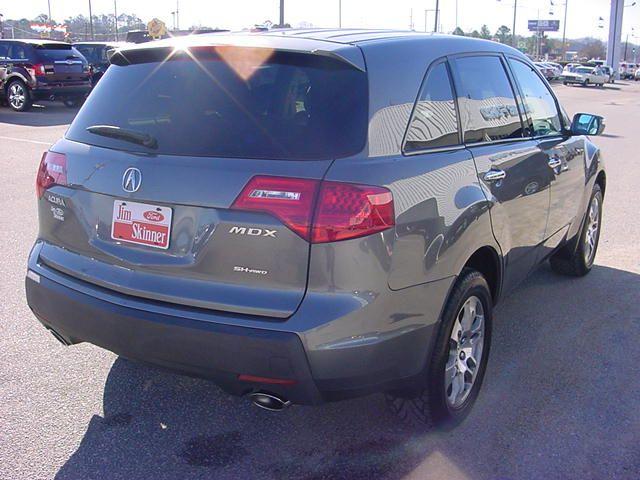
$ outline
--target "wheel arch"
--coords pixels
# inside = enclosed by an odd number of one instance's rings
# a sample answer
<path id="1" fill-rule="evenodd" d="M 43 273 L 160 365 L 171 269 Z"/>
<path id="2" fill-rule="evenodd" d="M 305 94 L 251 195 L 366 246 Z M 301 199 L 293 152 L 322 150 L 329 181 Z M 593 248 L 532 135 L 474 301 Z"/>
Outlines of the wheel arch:
<path id="1" fill-rule="evenodd" d="M 595 182 L 595 183 L 599 185 L 601 189 L 603 197 L 605 196 L 606 186 L 606 173 L 602 169 L 597 175 Z"/>
<path id="2" fill-rule="evenodd" d="M 469 257 L 465 263 L 463 268 L 471 268 L 480 272 L 486 279 L 490 289 L 494 305 L 497 303 L 500 295 L 503 272 L 499 254 L 494 247 L 488 245 L 479 248 Z"/>

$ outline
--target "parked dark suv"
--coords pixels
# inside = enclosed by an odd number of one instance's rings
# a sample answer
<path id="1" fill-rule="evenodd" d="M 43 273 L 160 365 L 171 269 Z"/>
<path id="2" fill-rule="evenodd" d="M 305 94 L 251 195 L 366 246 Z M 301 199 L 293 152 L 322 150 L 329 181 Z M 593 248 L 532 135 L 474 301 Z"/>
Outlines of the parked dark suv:
<path id="1" fill-rule="evenodd" d="M 40 39 L 36 40 L 0 40 L 0 95 L 5 98 L 11 109 L 18 111 L 25 111 L 30 109 L 35 100 L 61 100 L 69 107 L 76 107 L 83 101 L 91 88 L 89 65 L 82 55 L 68 43 Z"/>
<path id="2" fill-rule="evenodd" d="M 504 45 L 470 38 L 387 31 L 294 30 L 256 34 L 203 35 L 122 48 L 63 138 L 44 154 L 37 177 L 39 234 L 29 259 L 26 286 L 28 303 L 40 322 L 66 345 L 87 341 L 133 359 L 212 379 L 230 393 L 251 396 L 256 405 L 277 410 L 291 403 L 311 404 L 386 391 L 389 405 L 403 416 L 426 422 L 460 422 L 477 397 L 489 356 L 493 306 L 546 258 L 557 272 L 577 276 L 589 273 L 596 253 L 606 181 L 600 150 L 588 139 L 605 128 L 601 117 L 579 113 L 571 123 L 533 64 L 520 52 Z"/>
<path id="3" fill-rule="evenodd" d="M 77 49 L 85 58 L 91 67 L 92 76 L 91 74 L 92 86 L 96 84 L 104 74 L 109 65 L 108 56 L 109 52 L 123 46 L 128 44 L 125 42 L 99 42 L 82 42 L 74 43 L 73 47 Z"/>

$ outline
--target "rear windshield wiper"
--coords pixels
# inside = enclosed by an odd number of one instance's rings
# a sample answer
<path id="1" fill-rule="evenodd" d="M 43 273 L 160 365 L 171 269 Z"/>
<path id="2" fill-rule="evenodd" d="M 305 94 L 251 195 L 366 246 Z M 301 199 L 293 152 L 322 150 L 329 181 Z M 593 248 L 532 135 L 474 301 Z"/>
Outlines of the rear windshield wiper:
<path id="1" fill-rule="evenodd" d="M 158 143 L 156 138 L 148 134 L 122 128 L 117 126 L 107 125 L 94 125 L 86 128 L 86 131 L 94 134 L 126 141 L 144 146 L 151 149 L 157 149 Z"/>

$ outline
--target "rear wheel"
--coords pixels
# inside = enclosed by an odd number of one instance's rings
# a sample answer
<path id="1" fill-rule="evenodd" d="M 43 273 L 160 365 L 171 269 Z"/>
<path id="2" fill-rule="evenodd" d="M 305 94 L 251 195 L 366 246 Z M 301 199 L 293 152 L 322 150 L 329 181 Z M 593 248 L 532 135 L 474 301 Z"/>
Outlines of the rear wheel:
<path id="1" fill-rule="evenodd" d="M 603 196 L 600 186 L 597 183 L 594 187 L 587 210 L 583 226 L 580 235 L 573 241 L 569 243 L 550 258 L 550 263 L 553 270 L 561 274 L 575 276 L 585 276 L 591 269 L 596 255 L 599 241 L 602 214 Z"/>
<path id="2" fill-rule="evenodd" d="M 21 112 L 29 110 L 32 105 L 32 100 L 30 91 L 26 85 L 20 80 L 16 79 L 11 81 L 7 87 L 7 102 L 11 109 Z"/>
<path id="3" fill-rule="evenodd" d="M 388 407 L 402 419 L 422 427 L 438 426 L 451 427 L 460 423 L 469 413 L 478 395 L 484 376 L 490 348 L 492 317 L 492 302 L 489 287 L 484 277 L 477 271 L 465 268 L 457 281 L 445 307 L 437 340 L 423 384 L 411 391 L 386 393 Z"/>

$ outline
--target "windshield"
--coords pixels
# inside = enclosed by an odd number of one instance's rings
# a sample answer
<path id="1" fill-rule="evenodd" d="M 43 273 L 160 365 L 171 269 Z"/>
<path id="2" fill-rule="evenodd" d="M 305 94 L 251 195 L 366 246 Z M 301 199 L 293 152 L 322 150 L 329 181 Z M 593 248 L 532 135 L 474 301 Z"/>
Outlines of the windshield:
<path id="1" fill-rule="evenodd" d="M 587 68 L 577 68 L 575 71 L 578 73 L 588 74 L 593 72 L 593 69 Z"/>
<path id="2" fill-rule="evenodd" d="M 351 155 L 361 151 L 365 144 L 367 125 L 367 75 L 342 62 L 317 55 L 267 52 L 246 52 L 234 46 L 234 52 L 200 58 L 183 56 L 163 62 L 156 61 L 126 65 L 111 65 L 68 131 L 67 138 L 89 144 L 131 151 L 151 152 L 147 147 L 118 139 L 89 133 L 86 128 L 97 125 L 118 127 L 157 139 L 157 148 L 152 153 L 179 155 L 286 159 L 325 159 Z"/>

